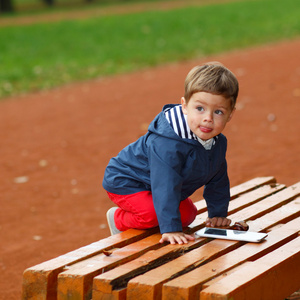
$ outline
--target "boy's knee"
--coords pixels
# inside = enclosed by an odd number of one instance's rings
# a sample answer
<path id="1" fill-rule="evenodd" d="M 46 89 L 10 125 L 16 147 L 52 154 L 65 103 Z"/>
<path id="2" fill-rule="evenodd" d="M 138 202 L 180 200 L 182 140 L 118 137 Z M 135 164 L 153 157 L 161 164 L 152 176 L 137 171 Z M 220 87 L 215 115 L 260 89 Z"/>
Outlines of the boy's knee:
<path id="1" fill-rule="evenodd" d="M 193 203 L 191 199 L 187 198 L 181 207 L 181 216 L 183 228 L 191 224 L 195 219 L 197 215 L 197 209 L 195 205 Z"/>
<path id="2" fill-rule="evenodd" d="M 155 213 L 149 213 L 147 214 L 139 215 L 137 218 L 142 230 L 143 229 L 152 228 L 158 226 L 158 222 L 157 217 Z"/>

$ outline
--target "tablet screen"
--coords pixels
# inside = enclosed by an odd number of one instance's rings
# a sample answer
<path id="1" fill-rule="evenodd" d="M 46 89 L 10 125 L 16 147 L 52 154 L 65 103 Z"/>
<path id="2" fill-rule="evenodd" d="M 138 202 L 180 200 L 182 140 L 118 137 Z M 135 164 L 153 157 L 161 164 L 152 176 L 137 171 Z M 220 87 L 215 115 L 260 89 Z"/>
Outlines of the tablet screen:
<path id="1" fill-rule="evenodd" d="M 205 227 L 195 233 L 201 237 L 206 237 L 224 239 L 235 240 L 244 241 L 255 242 L 259 242 L 263 240 L 267 235 L 266 233 L 253 232 L 247 231 L 242 231 L 227 229 Z"/>
<path id="2" fill-rule="evenodd" d="M 227 236 L 227 231 L 224 229 L 207 228 L 206 228 L 205 229 L 205 233 L 207 234 L 211 234 L 223 236 Z"/>

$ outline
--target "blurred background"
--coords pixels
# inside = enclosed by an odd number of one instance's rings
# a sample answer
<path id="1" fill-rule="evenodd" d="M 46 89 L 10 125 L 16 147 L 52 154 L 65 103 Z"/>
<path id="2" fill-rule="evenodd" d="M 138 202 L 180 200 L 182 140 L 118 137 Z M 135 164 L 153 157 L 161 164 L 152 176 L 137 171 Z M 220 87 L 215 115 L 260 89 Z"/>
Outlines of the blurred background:
<path id="1" fill-rule="evenodd" d="M 105 214 L 112 205 L 101 185 L 104 170 L 110 158 L 147 131 L 148 125 L 166 103 L 178 103 L 183 93 L 183 83 L 186 75 L 193 66 L 209 61 L 220 61 L 236 74 L 240 83 L 240 92 L 235 115 L 224 131 L 228 141 L 227 159 L 232 186 L 259 176 L 274 176 L 280 184 L 292 185 L 300 180 L 299 162 L 300 38 L 300 4 L 294 0 L 173 0 L 165 1 L 119 0 L 0 0 L 0 202 L 0 299 L 20 299 L 22 288 L 22 274 L 25 269 L 93 242 L 109 235 Z M 202 199 L 202 189 L 191 197 L 195 201 Z"/>
<path id="2" fill-rule="evenodd" d="M 242 0 L 238 1 L 218 0 L 174 0 L 164 1 L 154 0 L 150 1 L 132 0 L 93 0 L 89 1 L 69 0 L 56 0 L 48 6 L 42 0 L 1 0 L 0 29 L 0 98 L 36 91 L 45 90 L 77 81 L 130 72 L 167 63 L 185 60 L 270 43 L 277 41 L 292 39 L 300 35 L 299 20 L 300 9 L 297 1 L 287 0 L 283 3 L 278 0 Z M 12 6 L 11 11 L 3 10 L 8 6 Z M 5 3 L 11 1 L 9 5 Z"/>

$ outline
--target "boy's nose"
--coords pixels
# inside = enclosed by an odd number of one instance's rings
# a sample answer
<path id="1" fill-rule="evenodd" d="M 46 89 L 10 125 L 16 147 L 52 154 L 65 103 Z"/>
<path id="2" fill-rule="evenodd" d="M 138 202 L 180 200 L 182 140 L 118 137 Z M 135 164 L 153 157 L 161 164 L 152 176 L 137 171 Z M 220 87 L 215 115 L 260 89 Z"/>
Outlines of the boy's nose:
<path id="1" fill-rule="evenodd" d="M 212 122 L 213 120 L 213 118 L 212 113 L 208 112 L 207 112 L 204 117 L 204 121 L 208 122 Z"/>

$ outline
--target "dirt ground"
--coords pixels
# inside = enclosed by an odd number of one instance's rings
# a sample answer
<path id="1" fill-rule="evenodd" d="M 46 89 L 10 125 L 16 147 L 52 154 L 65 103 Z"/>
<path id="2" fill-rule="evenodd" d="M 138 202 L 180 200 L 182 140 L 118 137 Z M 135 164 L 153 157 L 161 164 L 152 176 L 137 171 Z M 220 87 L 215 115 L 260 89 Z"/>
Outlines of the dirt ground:
<path id="1" fill-rule="evenodd" d="M 183 93 L 183 82 L 187 73 L 194 65 L 213 60 L 221 61 L 236 74 L 240 82 L 240 94 L 235 115 L 225 131 L 229 143 L 227 156 L 232 187 L 254 177 L 275 175 L 278 182 L 290 185 L 300 181 L 299 157 L 300 107 L 300 39 L 181 63 L 171 64 L 126 75 L 75 84 L 49 91 L 9 99 L 0 103 L 0 168 L 1 178 L 0 241 L 1 299 L 20 299 L 23 271 L 27 268 L 108 236 L 109 232 L 104 214 L 111 205 L 101 185 L 104 170 L 109 159 L 125 146 L 145 133 L 148 124 L 166 103 L 178 103 Z M 203 196 L 199 192 L 194 194 L 193 199 L 198 200 Z"/>

